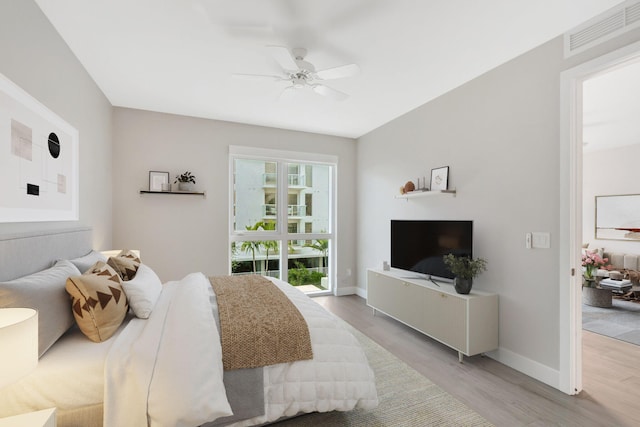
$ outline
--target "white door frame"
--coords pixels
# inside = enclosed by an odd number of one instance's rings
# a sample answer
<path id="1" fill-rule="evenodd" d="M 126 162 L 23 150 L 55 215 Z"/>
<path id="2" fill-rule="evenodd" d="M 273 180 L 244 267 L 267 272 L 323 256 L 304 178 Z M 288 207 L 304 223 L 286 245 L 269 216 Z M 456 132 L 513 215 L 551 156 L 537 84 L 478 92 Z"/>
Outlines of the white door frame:
<path id="1" fill-rule="evenodd" d="M 583 82 L 587 79 L 640 58 L 640 41 L 632 44 L 572 68 L 561 73 L 560 164 L 560 275 L 559 279 L 560 329 L 560 368 L 560 389 L 568 394 L 578 394 L 582 389 L 582 362 L 581 255 L 580 250 L 582 242 L 582 94 Z"/>

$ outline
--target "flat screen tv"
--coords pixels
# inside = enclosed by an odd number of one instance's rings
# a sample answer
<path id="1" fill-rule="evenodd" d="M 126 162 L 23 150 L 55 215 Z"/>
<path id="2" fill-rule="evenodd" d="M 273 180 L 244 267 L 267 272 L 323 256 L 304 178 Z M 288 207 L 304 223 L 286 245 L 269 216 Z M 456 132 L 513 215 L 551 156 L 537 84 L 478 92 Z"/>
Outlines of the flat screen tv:
<path id="1" fill-rule="evenodd" d="M 450 253 L 460 256 L 473 256 L 472 250 L 473 246 L 473 222 L 468 220 L 391 220 L 391 267 L 422 274 L 429 278 L 453 279 L 454 276 L 443 261 L 443 256 Z"/>

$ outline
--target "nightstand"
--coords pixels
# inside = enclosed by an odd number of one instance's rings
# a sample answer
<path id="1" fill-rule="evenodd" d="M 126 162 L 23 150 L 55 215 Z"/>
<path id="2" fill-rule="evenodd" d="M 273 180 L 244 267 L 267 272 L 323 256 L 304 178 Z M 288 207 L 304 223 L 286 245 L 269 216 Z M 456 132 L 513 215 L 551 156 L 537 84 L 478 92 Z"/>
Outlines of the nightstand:
<path id="1" fill-rule="evenodd" d="M 0 427 L 56 427 L 56 409 L 54 408 L 38 411 L 4 418 L 0 418 Z"/>

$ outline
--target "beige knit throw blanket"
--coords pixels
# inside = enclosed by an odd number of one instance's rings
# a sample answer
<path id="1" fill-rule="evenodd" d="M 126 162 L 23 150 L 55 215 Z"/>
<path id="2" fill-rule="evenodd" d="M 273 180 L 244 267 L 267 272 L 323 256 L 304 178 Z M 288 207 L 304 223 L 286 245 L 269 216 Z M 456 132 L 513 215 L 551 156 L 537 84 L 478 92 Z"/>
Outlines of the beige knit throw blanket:
<path id="1" fill-rule="evenodd" d="M 244 276 L 222 276 L 210 277 L 210 281 L 216 294 L 219 310 L 220 328 L 223 356 L 223 365 L 225 370 L 252 368 L 281 363 L 312 359 L 313 355 L 308 327 L 305 320 L 299 311 L 280 289 L 270 281 L 262 276 L 248 275 Z"/>

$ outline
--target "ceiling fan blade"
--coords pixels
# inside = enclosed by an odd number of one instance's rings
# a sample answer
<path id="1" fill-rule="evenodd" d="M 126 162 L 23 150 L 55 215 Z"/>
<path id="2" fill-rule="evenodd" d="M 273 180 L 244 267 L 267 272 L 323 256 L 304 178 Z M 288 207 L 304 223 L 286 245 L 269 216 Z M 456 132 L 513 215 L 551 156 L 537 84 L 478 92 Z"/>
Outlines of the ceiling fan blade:
<path id="1" fill-rule="evenodd" d="M 359 73 L 360 69 L 358 65 L 354 64 L 349 64 L 347 65 L 340 66 L 318 71 L 315 73 L 317 77 L 324 80 L 333 79 L 343 78 L 353 76 Z"/>
<path id="2" fill-rule="evenodd" d="M 280 100 L 288 100 L 292 99 L 296 89 L 295 88 L 294 86 L 288 86 L 283 89 L 278 98 Z"/>
<path id="3" fill-rule="evenodd" d="M 246 74 L 239 74 L 237 73 L 232 75 L 235 78 L 246 80 L 259 81 L 276 81 L 287 80 L 282 77 L 273 75 L 268 75 Z"/>
<path id="4" fill-rule="evenodd" d="M 311 86 L 314 92 L 327 97 L 333 99 L 337 101 L 341 101 L 346 99 L 350 96 L 345 93 L 321 84 L 316 84 Z"/>
<path id="5" fill-rule="evenodd" d="M 298 66 L 295 61 L 295 59 L 288 48 L 280 46 L 267 46 L 267 48 L 270 52 L 273 57 L 284 70 L 291 71 L 298 70 Z"/>

